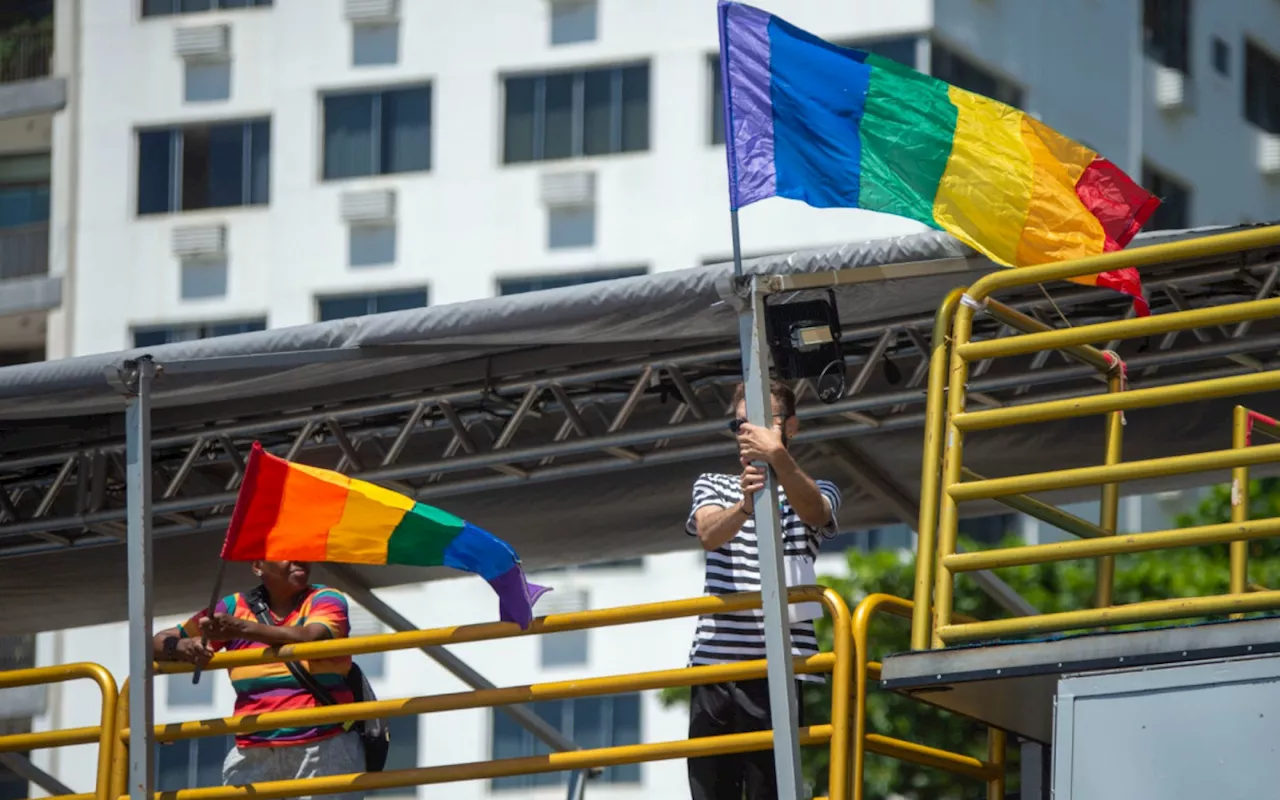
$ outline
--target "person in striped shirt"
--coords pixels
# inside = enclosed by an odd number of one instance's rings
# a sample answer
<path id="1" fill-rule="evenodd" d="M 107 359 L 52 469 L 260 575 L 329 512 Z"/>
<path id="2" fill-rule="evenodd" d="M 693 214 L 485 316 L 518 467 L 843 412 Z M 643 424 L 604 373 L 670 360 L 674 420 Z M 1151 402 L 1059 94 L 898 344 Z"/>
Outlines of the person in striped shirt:
<path id="1" fill-rule="evenodd" d="M 832 538 L 838 533 L 836 517 L 842 497 L 833 482 L 812 479 L 799 466 L 786 447 L 798 430 L 795 394 L 783 382 L 771 384 L 772 426 L 758 427 L 746 422 L 743 386 L 737 386 L 731 407 L 735 409 L 740 472 L 736 474 L 704 473 L 696 479 L 685 532 L 698 538 L 706 552 L 704 593 L 714 595 L 761 590 L 760 571 L 753 508 L 754 497 L 765 485 L 764 463 L 776 475 L 786 578 L 789 586 L 815 584 L 814 564 L 823 537 Z M 691 687 L 689 738 L 772 729 L 766 678 Z M 774 760 L 771 750 L 741 754 L 688 759 L 688 776 L 693 800 L 766 800 L 777 797 Z M 766 655 L 762 610 L 700 616 L 689 660 L 691 666 L 764 659 Z M 822 612 L 818 604 L 790 605 L 792 654 L 806 658 L 819 652 L 812 620 Z M 822 682 L 821 676 L 800 675 L 798 682 Z"/>
<path id="2" fill-rule="evenodd" d="M 252 567 L 262 586 L 249 593 L 233 593 L 218 602 L 212 615 L 202 611 L 184 623 L 155 635 L 153 647 L 157 660 L 179 660 L 203 666 L 215 652 L 274 647 L 349 636 L 350 628 L 347 600 L 338 590 L 310 584 L 310 564 L 297 561 L 254 561 Z M 223 764 L 224 785 L 365 772 L 365 759 L 359 734 L 340 725 L 316 725 L 238 734 Z M 236 695 L 235 716 L 318 707 L 319 700 L 295 678 L 285 663 L 271 663 L 232 668 L 229 676 Z M 339 704 L 353 702 L 353 693 L 345 680 L 351 668 L 350 656 L 299 662 Z M 264 600 L 268 624 L 260 622 L 253 605 Z M 360 800 L 363 792 L 324 796 Z"/>

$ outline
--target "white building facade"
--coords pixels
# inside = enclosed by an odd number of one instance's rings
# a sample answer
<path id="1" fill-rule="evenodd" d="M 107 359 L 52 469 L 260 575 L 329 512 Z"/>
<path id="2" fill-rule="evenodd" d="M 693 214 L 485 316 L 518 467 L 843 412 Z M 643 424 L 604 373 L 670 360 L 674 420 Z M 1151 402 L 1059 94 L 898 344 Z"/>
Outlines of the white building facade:
<path id="1" fill-rule="evenodd" d="M 730 250 L 713 0 L 56 0 L 58 62 L 68 81 L 68 102 L 43 133 L 50 158 L 49 273 L 61 280 L 61 304 L 48 316 L 47 354 L 62 357 L 442 303 L 726 260 Z M 1280 5 L 1273 0 L 1080 0 L 1071 4 L 1046 0 L 759 0 L 755 3 L 826 39 L 867 48 L 1033 112 L 1048 124 L 1100 151 L 1166 199 L 1154 225 L 1172 227 L 1280 219 Z M 547 639 L 460 646 L 455 651 L 498 685 L 682 666 L 695 624 L 683 619 Z M 542 576 L 564 607 L 604 607 L 698 595 L 702 587 L 702 555 L 693 550 Z M 775 198 L 742 211 L 743 247 L 749 256 L 919 231 L 915 222 L 857 211 L 819 210 Z M 413 718 L 396 726 L 397 763 L 446 764 L 544 752 L 528 735 L 485 710 Z M 645 695 L 545 705 L 537 709 L 585 746 L 683 738 L 686 716 Z M 380 591 L 380 595 L 422 628 L 488 620 L 497 612 L 487 585 L 469 580 Z M 40 635 L 37 662 L 97 661 L 123 679 L 127 669 L 123 624 Z M 462 685 L 416 651 L 367 662 L 379 695 L 387 698 L 460 691 Z M 157 685 L 157 720 L 168 721 L 229 714 L 232 698 L 225 676 L 211 673 L 198 685 L 162 678 Z M 616 769 L 589 788 L 590 797 L 687 797 L 683 761 Z M 225 741 L 163 749 L 159 760 L 164 788 L 215 782 Z M 425 798 L 562 797 L 561 775 L 537 779 L 427 787 L 400 793 Z M 36 728 L 92 725 L 97 703 L 89 686 L 52 691 Z M 77 791 L 91 791 L 93 747 L 33 754 L 34 761 Z M 909 546 L 910 532 L 863 534 L 863 545 Z M 357 632 L 377 629 L 361 615 Z"/>

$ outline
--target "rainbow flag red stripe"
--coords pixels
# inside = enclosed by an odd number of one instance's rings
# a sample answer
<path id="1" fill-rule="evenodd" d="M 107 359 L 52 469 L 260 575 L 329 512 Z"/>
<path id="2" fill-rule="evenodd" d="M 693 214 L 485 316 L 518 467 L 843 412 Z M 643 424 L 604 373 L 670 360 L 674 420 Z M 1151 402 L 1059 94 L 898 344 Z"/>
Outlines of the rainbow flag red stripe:
<path id="1" fill-rule="evenodd" d="M 834 45 L 752 6 L 721 0 L 719 7 L 723 87 L 728 119 L 727 151 L 732 209 L 772 197 L 790 198 L 817 207 L 860 208 L 909 218 L 948 232 L 1002 266 L 1020 267 L 1096 255 L 1125 247 L 1159 205 L 1159 201 L 1098 153 L 1065 137 L 1021 110 L 944 82 L 876 54 Z M 1107 287 L 1131 295 L 1140 315 L 1148 312 L 1137 271 L 1129 268 L 1076 279 L 1080 283 Z"/>
<path id="2" fill-rule="evenodd" d="M 419 503 L 405 495 L 332 471 L 286 461 L 264 451 L 259 443 L 254 442 L 222 552 L 223 559 L 235 561 L 282 560 L 432 567 L 444 566 L 481 575 L 498 593 L 501 619 L 529 627 L 535 601 L 549 589 L 527 582 L 518 556 L 508 544 L 488 532 L 445 511 Z"/>

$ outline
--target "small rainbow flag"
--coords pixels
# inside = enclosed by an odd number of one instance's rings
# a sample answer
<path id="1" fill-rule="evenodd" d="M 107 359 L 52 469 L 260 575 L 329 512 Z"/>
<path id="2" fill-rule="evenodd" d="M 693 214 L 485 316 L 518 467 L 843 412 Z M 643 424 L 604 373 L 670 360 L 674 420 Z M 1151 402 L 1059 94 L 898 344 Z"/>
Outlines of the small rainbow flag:
<path id="1" fill-rule="evenodd" d="M 719 0 L 719 23 L 731 209 L 776 196 L 799 200 L 815 207 L 859 208 L 906 217 L 950 233 L 1000 265 L 1017 267 L 1085 257 L 1124 248 L 1161 202 L 1107 160 L 1013 107 L 959 88 L 875 54 L 839 47 L 752 6 Z M 1130 294 L 1139 314 L 1149 313 L 1136 269 L 1127 268 L 1073 280 Z"/>
<path id="2" fill-rule="evenodd" d="M 228 561 L 281 560 L 432 567 L 445 566 L 480 575 L 492 586 L 499 599 L 500 619 L 527 628 L 533 619 L 533 605 L 548 588 L 528 583 L 517 555 L 508 544 L 472 524 L 439 509 L 421 504 L 402 494 L 336 472 L 290 462 L 267 453 L 256 441 L 250 453 L 221 556 Z"/>

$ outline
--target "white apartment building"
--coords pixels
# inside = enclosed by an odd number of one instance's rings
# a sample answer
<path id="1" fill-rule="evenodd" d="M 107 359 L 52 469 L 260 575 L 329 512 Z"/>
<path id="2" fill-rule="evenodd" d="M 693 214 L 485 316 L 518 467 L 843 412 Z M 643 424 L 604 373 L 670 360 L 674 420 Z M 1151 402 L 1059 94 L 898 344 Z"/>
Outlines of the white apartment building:
<path id="1" fill-rule="evenodd" d="M 441 303 L 725 260 L 730 250 L 714 0 L 56 0 L 54 77 L 65 82 L 66 106 L 0 119 L 0 342 L 61 357 Z M 855 0 L 756 0 L 755 4 L 827 39 L 870 49 L 1023 108 L 1110 158 L 1166 200 L 1150 228 L 1280 219 L 1280 4 L 1272 0 Z M 680 666 L 687 656 L 692 619 L 459 648 L 455 651 L 498 685 Z M 537 576 L 556 587 L 547 608 L 602 607 L 695 595 L 701 591 L 701 553 L 688 551 Z M 400 720 L 395 726 L 394 765 L 455 763 L 546 752 L 503 716 L 474 710 Z M 857 211 L 821 210 L 774 198 L 743 210 L 742 233 L 747 256 L 915 232 L 915 222 Z M 645 695 L 540 705 L 537 710 L 584 746 L 683 738 L 686 716 Z M 62 289 L 56 300 L 23 311 L 40 333 L 16 343 L 7 298 L 17 296 L 4 249 L 32 214 L 51 232 L 40 275 Z M 421 627 L 481 621 L 494 615 L 490 589 L 477 580 L 383 590 L 380 595 Z M 93 660 L 126 674 L 123 624 L 40 634 L 33 652 L 38 663 Z M 364 661 L 380 697 L 456 692 L 464 687 L 419 653 L 406 651 Z M 229 714 L 233 697 L 224 675 L 200 681 L 161 679 L 156 686 L 158 721 Z M 587 789 L 591 798 L 687 797 L 682 761 L 614 769 Z M 159 761 L 163 789 L 216 782 L 225 739 L 162 748 Z M 420 788 L 398 794 L 450 799 L 563 797 L 563 775 Z M 97 703 L 88 686 L 51 690 L 31 724 L 41 728 L 92 725 Z M 34 762 L 77 791 L 91 791 L 93 747 L 34 753 Z M 910 546 L 909 530 L 862 532 L 831 546 L 820 567 L 840 569 L 839 545 Z M 1048 535 L 1035 526 L 1004 517 L 986 524 L 990 534 L 1022 527 L 1030 539 Z M 1140 497 L 1126 500 L 1125 525 L 1150 528 Z M 5 201 L 20 189 L 31 212 L 20 220 Z M 377 629 L 365 615 L 357 615 L 357 633 Z M 24 798 L 25 783 L 0 794 Z"/>

